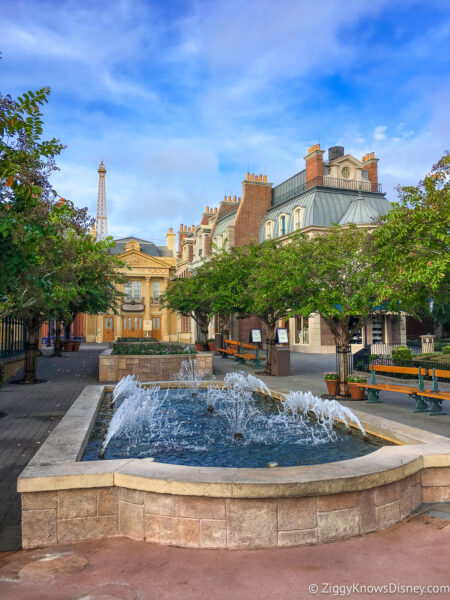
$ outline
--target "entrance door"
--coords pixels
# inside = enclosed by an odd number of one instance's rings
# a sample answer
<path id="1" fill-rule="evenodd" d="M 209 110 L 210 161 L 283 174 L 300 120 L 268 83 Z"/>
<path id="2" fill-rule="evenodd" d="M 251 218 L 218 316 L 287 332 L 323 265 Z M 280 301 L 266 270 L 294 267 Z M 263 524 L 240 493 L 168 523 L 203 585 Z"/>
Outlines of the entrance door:
<path id="1" fill-rule="evenodd" d="M 123 318 L 122 326 L 122 337 L 143 337 L 143 320 L 142 316 L 128 316 Z"/>
<path id="2" fill-rule="evenodd" d="M 159 317 L 152 317 L 152 326 L 151 337 L 156 338 L 154 339 L 160 340 L 161 338 L 161 317 L 157 316 Z"/>
<path id="3" fill-rule="evenodd" d="M 104 342 L 109 342 L 114 341 L 114 318 L 111 316 L 104 316 L 103 339 Z"/>

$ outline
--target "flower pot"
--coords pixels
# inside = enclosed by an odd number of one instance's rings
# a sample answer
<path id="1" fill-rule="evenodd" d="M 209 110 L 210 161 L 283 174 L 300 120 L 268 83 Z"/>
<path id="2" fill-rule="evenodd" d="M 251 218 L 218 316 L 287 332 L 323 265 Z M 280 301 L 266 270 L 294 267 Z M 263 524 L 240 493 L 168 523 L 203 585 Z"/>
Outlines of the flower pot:
<path id="1" fill-rule="evenodd" d="M 205 351 L 205 349 L 204 344 L 199 343 L 195 343 L 195 347 L 197 352 L 201 352 Z"/>
<path id="2" fill-rule="evenodd" d="M 73 342 L 73 346 L 72 351 L 74 352 L 78 352 L 80 347 L 80 342 L 76 341 L 78 342 Z"/>
<path id="3" fill-rule="evenodd" d="M 325 380 L 326 386 L 327 384 L 328 393 L 333 396 L 337 394 L 338 388 L 338 380 Z"/>
<path id="4" fill-rule="evenodd" d="M 63 344 L 63 351 L 66 352 L 71 352 L 73 349 L 73 342 L 71 341 L 64 341 Z"/>
<path id="5" fill-rule="evenodd" d="M 365 390 L 358 385 L 348 382 L 348 387 L 349 385 L 351 398 L 353 400 L 364 400 L 365 396 Z"/>
<path id="6" fill-rule="evenodd" d="M 215 342 L 208 342 L 208 347 L 210 352 L 214 352 L 215 350 Z"/>

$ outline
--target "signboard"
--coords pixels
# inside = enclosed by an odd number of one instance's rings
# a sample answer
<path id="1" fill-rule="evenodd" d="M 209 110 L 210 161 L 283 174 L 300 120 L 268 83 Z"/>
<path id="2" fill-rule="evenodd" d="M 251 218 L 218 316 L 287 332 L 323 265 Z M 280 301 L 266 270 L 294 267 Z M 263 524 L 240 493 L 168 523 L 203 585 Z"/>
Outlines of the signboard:
<path id="1" fill-rule="evenodd" d="M 276 338 L 278 343 L 283 344 L 288 344 L 289 342 L 288 336 L 288 332 L 287 328 L 277 328 L 277 333 Z"/>
<path id="2" fill-rule="evenodd" d="M 251 329 L 250 332 L 250 342 L 253 343 L 259 343 L 262 341 L 261 334 L 261 329 Z"/>
<path id="3" fill-rule="evenodd" d="M 150 331 L 152 328 L 152 324 L 151 320 L 144 320 L 143 323 L 144 327 L 143 327 L 145 331 Z"/>

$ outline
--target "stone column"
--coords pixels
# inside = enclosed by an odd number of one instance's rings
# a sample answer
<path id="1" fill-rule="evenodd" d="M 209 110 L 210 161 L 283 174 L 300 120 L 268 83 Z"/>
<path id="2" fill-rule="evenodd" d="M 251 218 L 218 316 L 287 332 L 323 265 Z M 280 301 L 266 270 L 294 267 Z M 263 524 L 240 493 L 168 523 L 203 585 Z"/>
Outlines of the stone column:
<path id="1" fill-rule="evenodd" d="M 429 354 L 434 353 L 434 342 L 435 336 L 430 334 L 428 335 L 421 335 L 422 353 L 425 354 Z"/>
<path id="2" fill-rule="evenodd" d="M 150 318 L 151 293 L 150 288 L 150 276 L 145 276 L 145 303 L 144 320 L 149 320 Z"/>
<path id="3" fill-rule="evenodd" d="M 164 308 L 162 312 L 161 327 L 161 338 L 163 341 L 166 337 L 168 342 L 170 340 L 169 333 L 169 328 L 168 309 Z M 160 294 L 164 292 L 165 292 L 167 285 L 167 281 L 165 278 L 162 283 L 162 290 L 160 290 Z"/>

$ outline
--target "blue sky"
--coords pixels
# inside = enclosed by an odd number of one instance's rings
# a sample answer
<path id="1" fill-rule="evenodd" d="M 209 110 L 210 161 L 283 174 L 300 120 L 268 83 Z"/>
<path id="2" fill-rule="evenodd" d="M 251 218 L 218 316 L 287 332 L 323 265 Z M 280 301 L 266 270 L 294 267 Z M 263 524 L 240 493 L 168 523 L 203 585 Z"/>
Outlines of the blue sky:
<path id="1" fill-rule="evenodd" d="M 216 206 L 224 195 L 241 194 L 241 182 L 247 170 L 266 174 L 275 185 L 303 168 L 307 146 L 320 141 L 323 148 L 338 144 L 357 157 L 372 150 L 379 159 L 379 178 L 390 200 L 396 200 L 395 184 L 415 184 L 449 146 L 450 69 L 450 10 L 448 1 L 326 0 L 206 0 L 182 1 L 118 0 L 34 1 L 0 0 L 2 23 L 0 38 L 0 91 L 14 95 L 49 84 L 53 92 L 45 111 L 46 135 L 59 137 L 68 147 L 57 161 L 61 170 L 52 179 L 59 194 L 96 213 L 98 166 L 103 159 L 107 169 L 108 230 L 116 237 L 134 235 L 163 243 L 168 227 L 198 223 L 205 206 Z"/>

